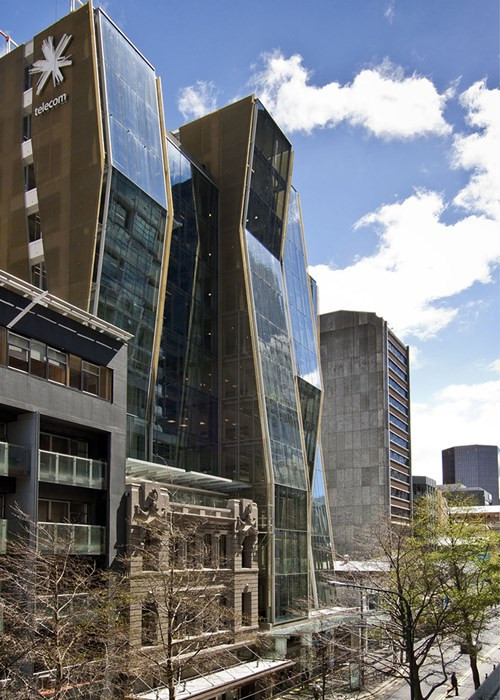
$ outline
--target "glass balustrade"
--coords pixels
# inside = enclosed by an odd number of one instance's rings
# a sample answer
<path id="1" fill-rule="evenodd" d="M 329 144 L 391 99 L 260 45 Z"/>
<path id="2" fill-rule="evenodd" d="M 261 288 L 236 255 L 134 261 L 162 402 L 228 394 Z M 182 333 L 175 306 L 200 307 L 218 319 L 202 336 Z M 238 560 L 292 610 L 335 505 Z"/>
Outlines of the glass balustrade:
<path id="1" fill-rule="evenodd" d="M 106 463 L 100 460 L 96 460 L 64 454 L 40 450 L 40 463 L 39 480 L 49 482 L 96 489 L 104 489 L 106 484 Z"/>
<path id="2" fill-rule="evenodd" d="M 28 448 L 4 442 L 0 442 L 0 476 L 20 476 L 29 474 L 30 466 L 30 449 Z"/>
<path id="3" fill-rule="evenodd" d="M 7 547 L 7 543 L 8 521 L 5 519 L 0 519 L 0 554 L 5 554 Z"/>
<path id="4" fill-rule="evenodd" d="M 70 554 L 91 555 L 99 555 L 105 553 L 105 527 L 96 525 L 91 525 L 64 523 L 58 523 L 38 522 L 38 547 L 40 551 L 47 552 L 63 548 L 64 552 L 69 545 Z"/>

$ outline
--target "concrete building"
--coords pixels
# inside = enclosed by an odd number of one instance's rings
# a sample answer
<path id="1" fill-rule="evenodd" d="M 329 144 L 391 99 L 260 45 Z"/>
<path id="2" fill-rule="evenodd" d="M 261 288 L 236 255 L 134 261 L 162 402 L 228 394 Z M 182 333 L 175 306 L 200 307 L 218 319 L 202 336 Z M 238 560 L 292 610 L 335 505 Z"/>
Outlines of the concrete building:
<path id="1" fill-rule="evenodd" d="M 340 555 L 357 556 L 363 547 L 362 537 L 384 518 L 396 523 L 409 521 L 412 502 L 411 481 L 410 395 L 408 350 L 391 331 L 384 320 L 373 313 L 363 312 L 340 311 L 320 316 L 321 363 L 324 385 L 324 397 L 322 421 L 322 441 L 336 552 Z"/>
<path id="2" fill-rule="evenodd" d="M 431 496 L 435 494 L 436 490 L 436 481 L 430 477 L 413 475 L 412 478 L 412 485 L 413 501 L 425 495 Z"/>
<path id="3" fill-rule="evenodd" d="M 480 487 L 492 495 L 492 505 L 499 505 L 499 480 L 498 447 L 491 445 L 466 445 L 450 447 L 442 451 L 443 483 L 448 484 L 460 483 L 468 487 Z"/>
<path id="4" fill-rule="evenodd" d="M 124 538 L 125 522 L 120 522 L 119 511 L 125 487 L 125 416 L 128 333 L 46 293 L 4 272 L 0 272 L 0 501 L 4 538 L 17 505 L 34 523 L 41 523 L 56 536 L 72 534 L 79 554 L 95 556 L 103 563 L 111 564 L 115 557 L 119 541 Z M 7 547 L 4 539 L 2 551 Z"/>
<path id="5" fill-rule="evenodd" d="M 440 485 L 437 488 L 450 504 L 454 503 L 457 505 L 463 505 L 468 503 L 479 506 L 492 506 L 492 495 L 480 487 L 468 487 L 460 483 L 451 483 Z"/>

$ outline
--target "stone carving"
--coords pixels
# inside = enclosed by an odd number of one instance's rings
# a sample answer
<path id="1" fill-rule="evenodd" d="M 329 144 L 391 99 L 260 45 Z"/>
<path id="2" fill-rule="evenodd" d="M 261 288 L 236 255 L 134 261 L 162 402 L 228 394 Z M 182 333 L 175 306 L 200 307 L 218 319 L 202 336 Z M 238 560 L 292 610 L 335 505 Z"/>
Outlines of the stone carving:
<path id="1" fill-rule="evenodd" d="M 141 497 L 142 505 L 136 504 L 135 503 L 134 512 L 135 517 L 141 520 L 150 521 L 151 519 L 160 517 L 164 518 L 166 515 L 166 508 L 159 508 L 159 493 L 156 488 L 152 488 L 145 497 L 145 489 L 141 489 L 140 495 Z"/>
<path id="2" fill-rule="evenodd" d="M 244 506 L 242 514 L 236 517 L 235 525 L 235 529 L 239 536 L 240 540 L 244 539 L 248 536 L 256 537 L 258 533 L 257 519 L 256 519 L 254 511 L 254 504 L 250 501 Z M 240 506 L 243 507 L 243 501 Z"/>

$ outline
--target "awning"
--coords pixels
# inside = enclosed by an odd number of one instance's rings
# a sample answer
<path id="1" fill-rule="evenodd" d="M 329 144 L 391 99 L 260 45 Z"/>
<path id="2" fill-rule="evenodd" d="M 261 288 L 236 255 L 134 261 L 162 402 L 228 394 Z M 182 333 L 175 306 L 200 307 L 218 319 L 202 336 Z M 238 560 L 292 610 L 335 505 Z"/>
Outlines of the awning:
<path id="1" fill-rule="evenodd" d="M 287 660 L 278 660 L 258 659 L 231 667 L 209 674 L 178 683 L 176 690 L 176 700 L 203 700 L 241 686 L 259 679 L 276 672 L 293 666 L 294 662 Z M 129 696 L 129 700 L 168 700 L 168 689 L 163 687 L 135 695 Z"/>
<path id="2" fill-rule="evenodd" d="M 229 479 L 209 474 L 193 471 L 188 471 L 168 465 L 128 458 L 126 464 L 126 473 L 127 477 L 142 479 L 174 484 L 180 486 L 224 493 L 234 492 L 251 487 L 248 483 L 234 481 Z"/>

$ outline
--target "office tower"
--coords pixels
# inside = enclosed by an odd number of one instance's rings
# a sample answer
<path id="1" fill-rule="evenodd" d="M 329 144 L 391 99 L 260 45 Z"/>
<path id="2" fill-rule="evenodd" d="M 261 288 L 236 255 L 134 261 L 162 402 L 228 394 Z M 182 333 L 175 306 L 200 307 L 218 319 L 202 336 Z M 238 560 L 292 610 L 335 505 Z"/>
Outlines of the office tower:
<path id="1" fill-rule="evenodd" d="M 412 478 L 412 487 L 413 499 L 414 503 L 418 498 L 425 496 L 434 496 L 436 492 L 436 481 L 430 477 L 413 475 Z"/>
<path id="2" fill-rule="evenodd" d="M 321 362 L 324 385 L 324 397 L 322 423 L 322 441 L 336 552 L 341 555 L 360 554 L 364 537 L 384 518 L 396 523 L 406 523 L 412 514 L 409 379 L 409 351 L 388 327 L 387 322 L 373 313 L 344 311 L 320 315 Z"/>
<path id="3" fill-rule="evenodd" d="M 298 194 L 292 186 L 292 145 L 253 95 L 181 128 L 176 136 L 165 130 L 160 82 L 153 67 L 103 11 L 86 4 L 0 59 L 2 161 L 0 165 L 0 267 L 129 333 L 127 395 L 127 477 L 129 484 L 142 479 L 200 490 L 200 503 L 210 490 L 257 502 L 259 513 L 259 616 L 268 627 L 304 615 L 306 609 L 330 601 L 321 576 L 331 568 L 331 527 L 319 440 L 319 411 L 321 396 L 314 282 L 308 277 Z M 59 58 L 46 66 L 41 57 L 52 52 Z"/>
<path id="4" fill-rule="evenodd" d="M 452 484 L 459 483 L 469 487 L 480 487 L 492 495 L 491 505 L 499 505 L 499 480 L 498 457 L 498 447 L 491 445 L 467 445 L 463 446 L 455 446 L 442 450 L 443 484 Z"/>

